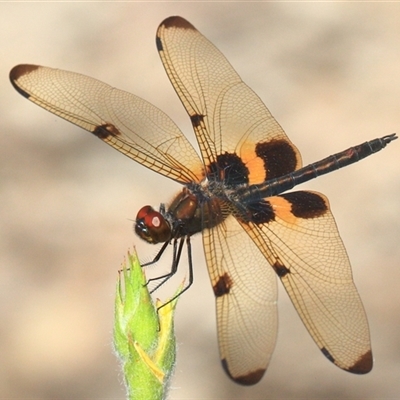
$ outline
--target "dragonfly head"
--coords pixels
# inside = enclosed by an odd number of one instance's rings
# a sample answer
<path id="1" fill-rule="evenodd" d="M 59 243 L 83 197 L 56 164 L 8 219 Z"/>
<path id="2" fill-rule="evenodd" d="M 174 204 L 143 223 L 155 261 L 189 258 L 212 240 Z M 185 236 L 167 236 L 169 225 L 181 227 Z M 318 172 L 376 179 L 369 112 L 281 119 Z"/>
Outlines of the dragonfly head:
<path id="1" fill-rule="evenodd" d="M 171 226 L 166 220 L 161 213 L 155 210 L 150 206 L 148 205 L 141 208 L 138 213 L 136 218 L 135 227 L 135 231 L 138 236 L 149 243 L 155 244 L 168 241 L 171 237 Z"/>

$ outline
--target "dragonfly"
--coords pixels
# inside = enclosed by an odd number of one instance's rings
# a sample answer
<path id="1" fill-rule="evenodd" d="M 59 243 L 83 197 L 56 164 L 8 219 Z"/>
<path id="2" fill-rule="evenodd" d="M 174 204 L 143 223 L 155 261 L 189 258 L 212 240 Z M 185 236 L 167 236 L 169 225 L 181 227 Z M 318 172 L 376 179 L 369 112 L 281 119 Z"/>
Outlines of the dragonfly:
<path id="1" fill-rule="evenodd" d="M 260 381 L 267 368 L 276 343 L 277 331 L 277 275 L 281 281 L 307 330 L 325 357 L 341 369 L 356 374 L 368 374 L 373 365 L 369 327 L 363 305 L 353 280 L 350 262 L 325 195 L 314 191 L 289 191 L 297 185 L 355 162 L 379 151 L 398 137 L 392 134 L 366 142 L 303 167 L 300 153 L 260 99 L 242 80 L 221 52 L 190 23 L 182 17 L 174 16 L 166 19 L 159 25 L 156 35 L 156 45 L 165 70 L 192 123 L 200 155 L 173 121 L 157 107 L 139 97 L 78 73 L 34 65 L 18 65 L 11 70 L 10 79 L 15 89 L 26 98 L 47 110 L 85 129 L 120 152 L 142 165 L 182 185 L 181 189 L 170 203 L 162 203 L 158 209 L 148 205 L 139 210 L 135 224 L 135 232 L 148 243 L 162 245 L 157 261 L 167 246 L 174 245 L 171 274 L 176 271 L 183 249 L 187 245 L 189 272 L 193 269 L 190 239 L 194 234 L 201 233 L 210 280 L 215 297 L 219 348 L 223 369 L 232 380 L 243 385 L 253 385 Z"/>

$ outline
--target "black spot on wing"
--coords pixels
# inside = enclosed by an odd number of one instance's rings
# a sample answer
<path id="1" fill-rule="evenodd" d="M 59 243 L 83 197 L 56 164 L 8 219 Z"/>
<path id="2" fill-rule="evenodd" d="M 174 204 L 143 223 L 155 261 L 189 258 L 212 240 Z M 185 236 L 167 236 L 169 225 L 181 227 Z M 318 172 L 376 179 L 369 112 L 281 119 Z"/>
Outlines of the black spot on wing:
<path id="1" fill-rule="evenodd" d="M 237 376 L 233 376 L 229 370 L 229 367 L 227 362 L 226 359 L 222 359 L 221 361 L 223 369 L 229 377 L 237 383 L 246 386 L 253 385 L 259 382 L 263 376 L 265 372 L 265 369 L 259 369 L 252 371 L 245 375 Z"/>
<path id="2" fill-rule="evenodd" d="M 249 203 L 247 206 L 247 209 L 250 221 L 256 224 L 263 224 L 271 222 L 275 219 L 275 214 L 271 205 L 269 202 L 270 201 L 262 200 L 258 202 Z"/>
<path id="3" fill-rule="evenodd" d="M 230 277 L 226 272 L 224 275 L 220 276 L 217 282 L 213 287 L 214 293 L 216 297 L 220 297 L 229 293 L 233 283 Z"/>
<path id="4" fill-rule="evenodd" d="M 283 176 L 295 170 L 297 163 L 297 159 L 296 152 L 292 145 L 287 141 L 280 139 L 258 143 L 255 148 L 256 155 L 262 159 L 264 163 L 264 167 L 266 171 L 266 179 L 270 180 L 271 179 Z"/>
<path id="5" fill-rule="evenodd" d="M 163 51 L 162 41 L 161 41 L 160 37 L 156 36 L 156 45 L 157 49 L 159 52 Z"/>
<path id="6" fill-rule="evenodd" d="M 328 207 L 324 199 L 319 195 L 315 193 L 304 191 L 298 191 L 279 195 L 288 201 L 291 205 L 291 210 L 294 216 L 305 219 L 314 218 L 318 217 L 324 214 L 328 209 Z"/>
<path id="7" fill-rule="evenodd" d="M 287 275 L 290 271 L 287 267 L 280 262 L 278 261 L 276 261 L 272 266 L 278 276 L 281 278 Z"/>
<path id="8" fill-rule="evenodd" d="M 228 186 L 234 186 L 242 184 L 248 184 L 249 180 L 249 170 L 238 155 L 234 153 L 226 152 L 217 156 L 216 161 L 210 164 L 207 169 L 207 175 L 210 180 L 219 181 L 223 182 Z"/>
<path id="9" fill-rule="evenodd" d="M 121 134 L 117 128 L 112 124 L 110 123 L 105 123 L 107 124 L 100 125 L 96 127 L 92 133 L 96 136 L 101 139 L 106 139 L 111 136 L 118 136 Z"/>
<path id="10" fill-rule="evenodd" d="M 190 117 L 193 127 L 198 127 L 202 122 L 204 118 L 204 116 L 199 114 L 197 114 L 190 116 Z"/>
<path id="11" fill-rule="evenodd" d="M 325 347 L 323 347 L 322 346 L 321 351 L 326 358 L 333 363 L 335 363 L 335 359 L 333 357 Z"/>
<path id="12" fill-rule="evenodd" d="M 373 366 L 373 359 L 371 350 L 368 350 L 364 355 L 360 357 L 358 361 L 352 366 L 347 369 L 349 372 L 357 374 L 365 374 L 371 371 Z"/>

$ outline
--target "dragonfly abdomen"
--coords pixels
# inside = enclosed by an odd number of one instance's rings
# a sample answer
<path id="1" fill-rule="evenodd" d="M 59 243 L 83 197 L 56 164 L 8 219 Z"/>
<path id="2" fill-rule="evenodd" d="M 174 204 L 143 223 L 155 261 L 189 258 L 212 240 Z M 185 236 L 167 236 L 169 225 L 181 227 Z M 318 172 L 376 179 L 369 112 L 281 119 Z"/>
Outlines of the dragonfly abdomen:
<path id="1" fill-rule="evenodd" d="M 322 160 L 302 168 L 292 173 L 292 180 L 295 185 L 305 182 L 316 177 L 336 170 L 361 160 L 383 149 L 389 143 L 397 138 L 396 134 L 392 134 L 366 142 L 330 156 Z"/>
<path id="2" fill-rule="evenodd" d="M 260 185 L 253 185 L 249 187 L 248 194 L 244 196 L 246 201 L 250 196 L 259 198 L 259 199 L 276 195 L 291 189 L 295 186 L 308 181 L 317 177 L 336 170 L 361 160 L 383 149 L 389 143 L 397 138 L 396 134 L 392 134 L 366 142 L 330 156 L 317 162 L 308 165 L 295 171 L 281 177 L 270 180 Z"/>

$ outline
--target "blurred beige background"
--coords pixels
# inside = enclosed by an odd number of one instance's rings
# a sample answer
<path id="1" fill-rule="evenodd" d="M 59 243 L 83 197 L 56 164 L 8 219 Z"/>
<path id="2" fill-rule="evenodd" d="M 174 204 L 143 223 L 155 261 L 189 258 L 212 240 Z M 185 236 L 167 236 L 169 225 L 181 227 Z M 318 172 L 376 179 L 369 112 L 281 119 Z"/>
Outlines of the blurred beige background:
<path id="1" fill-rule="evenodd" d="M 81 130 L 40 109 L 16 93 L 8 81 L 9 70 L 18 63 L 40 64 L 84 73 L 149 100 L 169 114 L 192 139 L 191 125 L 165 74 L 154 45 L 157 25 L 167 16 L 180 15 L 188 19 L 224 53 L 247 84 L 257 92 L 303 154 L 304 165 L 373 138 L 400 131 L 400 4 L 393 3 L 249 3 L 4 3 L 0 4 L 1 47 L 0 82 L 1 131 L 0 138 L 0 398 L 79 399 L 124 399 L 121 373 L 111 347 L 114 291 L 117 271 L 128 248 L 135 244 L 142 258 L 149 261 L 157 249 L 140 241 L 132 232 L 132 222 L 140 206 L 168 201 L 180 187 L 143 168 Z M 194 286 L 179 301 L 175 326 L 179 350 L 170 399 L 237 399 L 344 398 L 348 399 L 397 398 L 400 394 L 400 323 L 399 268 L 400 202 L 399 163 L 400 144 L 398 140 L 376 156 L 302 186 L 327 194 L 352 263 L 354 277 L 369 317 L 375 361 L 374 371 L 363 377 L 343 372 L 324 359 L 303 326 L 283 290 L 279 290 L 280 324 L 278 343 L 266 376 L 256 387 L 246 388 L 232 384 L 222 371 L 218 357 L 213 296 L 204 263 L 200 236 L 193 239 L 196 271 Z M 165 258 L 151 273 L 169 269 Z M 170 284 L 159 296 L 173 292 L 176 288 Z"/>

